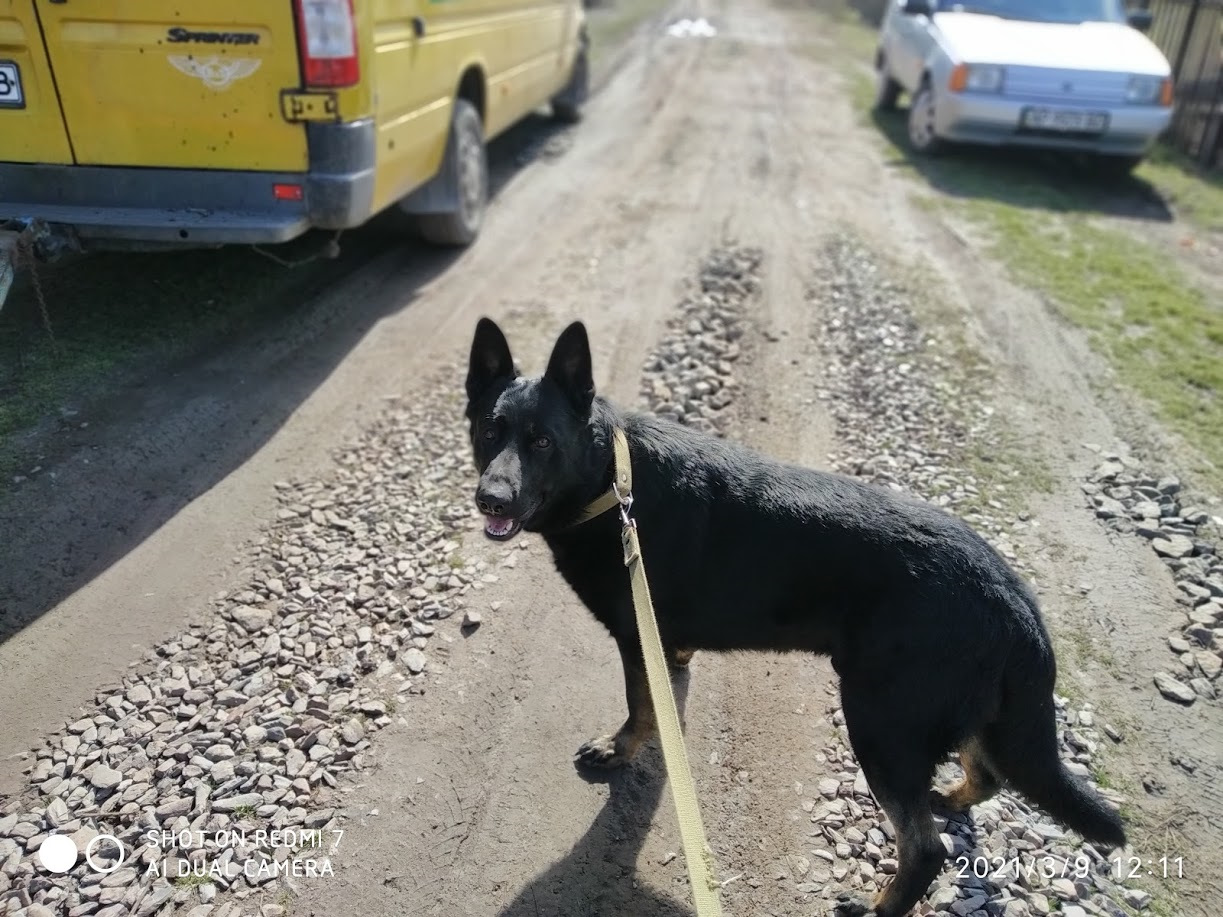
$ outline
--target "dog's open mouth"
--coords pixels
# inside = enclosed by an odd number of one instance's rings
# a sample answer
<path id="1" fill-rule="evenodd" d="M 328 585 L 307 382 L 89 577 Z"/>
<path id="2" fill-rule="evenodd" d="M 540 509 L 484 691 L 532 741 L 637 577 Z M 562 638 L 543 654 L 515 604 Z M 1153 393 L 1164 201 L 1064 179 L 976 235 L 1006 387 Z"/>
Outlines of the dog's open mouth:
<path id="1" fill-rule="evenodd" d="M 485 533 L 490 538 L 503 541 L 511 539 L 521 530 L 522 526 L 518 520 L 511 517 L 497 516 L 485 516 Z"/>

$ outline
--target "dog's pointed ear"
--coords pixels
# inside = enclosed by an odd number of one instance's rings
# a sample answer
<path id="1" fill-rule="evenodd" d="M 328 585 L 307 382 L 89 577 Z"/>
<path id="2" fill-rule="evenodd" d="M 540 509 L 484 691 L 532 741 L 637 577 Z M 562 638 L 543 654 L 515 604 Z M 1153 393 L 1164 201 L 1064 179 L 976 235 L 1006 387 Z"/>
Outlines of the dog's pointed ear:
<path id="1" fill-rule="evenodd" d="M 582 321 L 575 321 L 565 328 L 555 343 L 544 378 L 549 379 L 560 387 L 580 415 L 588 415 L 595 393 L 591 356 L 587 332 Z"/>
<path id="2" fill-rule="evenodd" d="M 517 376 L 508 342 L 499 326 L 491 319 L 483 316 L 477 324 L 471 349 L 466 387 L 469 403 L 477 401 L 496 380 L 505 377 L 513 378 Z"/>

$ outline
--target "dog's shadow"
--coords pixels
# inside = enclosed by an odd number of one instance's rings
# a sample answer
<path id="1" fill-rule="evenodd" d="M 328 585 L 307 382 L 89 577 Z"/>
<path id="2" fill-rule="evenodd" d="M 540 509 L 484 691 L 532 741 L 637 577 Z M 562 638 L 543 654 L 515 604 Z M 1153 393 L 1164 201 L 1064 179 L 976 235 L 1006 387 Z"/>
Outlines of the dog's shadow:
<path id="1" fill-rule="evenodd" d="M 610 790 L 609 798 L 585 834 L 567 855 L 529 882 L 509 904 L 498 912 L 498 917 L 644 917 L 691 917 L 692 911 L 637 879 L 636 864 L 662 799 L 665 785 L 665 766 L 656 739 L 642 749 L 629 767 L 611 772 L 600 772 L 578 767 L 578 776 L 590 783 L 606 783 Z M 682 716 L 689 681 L 685 674 L 675 680 L 676 701 Z M 675 895 L 682 900 L 688 895 L 686 886 Z M 683 873 L 682 859 L 670 866 Z"/>

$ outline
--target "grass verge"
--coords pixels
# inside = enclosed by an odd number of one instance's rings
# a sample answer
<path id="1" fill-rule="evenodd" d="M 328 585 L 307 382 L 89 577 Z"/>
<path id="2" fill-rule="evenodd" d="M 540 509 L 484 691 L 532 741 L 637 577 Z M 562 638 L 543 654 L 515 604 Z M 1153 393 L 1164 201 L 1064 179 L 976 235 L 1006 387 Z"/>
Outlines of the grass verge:
<path id="1" fill-rule="evenodd" d="M 1078 215 L 1045 222 L 1006 205 L 976 200 L 966 205 L 970 217 L 990 230 L 992 254 L 1008 266 L 1015 280 L 1046 295 L 1061 315 L 1088 332 L 1095 347 L 1110 360 L 1120 380 L 1153 403 L 1162 420 L 1201 452 L 1204 464 L 1194 470 L 1223 485 L 1216 462 L 1223 449 L 1223 304 L 1210 302 L 1206 294 L 1188 283 L 1177 268 L 1152 248 L 1124 234 L 1101 228 Z"/>
<path id="2" fill-rule="evenodd" d="M 1165 197 L 1174 204 L 1179 214 L 1193 224 L 1212 232 L 1223 233 L 1223 172 L 1208 173 L 1202 170 L 1186 156 L 1161 143 L 1137 170 L 1138 176 L 1160 189 Z"/>

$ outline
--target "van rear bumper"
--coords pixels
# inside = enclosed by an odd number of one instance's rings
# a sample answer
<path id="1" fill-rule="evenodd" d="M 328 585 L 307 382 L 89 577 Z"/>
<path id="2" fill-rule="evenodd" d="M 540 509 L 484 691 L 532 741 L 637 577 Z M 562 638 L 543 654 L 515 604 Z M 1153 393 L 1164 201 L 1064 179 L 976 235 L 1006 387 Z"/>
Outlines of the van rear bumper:
<path id="1" fill-rule="evenodd" d="M 359 226 L 372 215 L 374 176 L 374 134 L 371 120 L 342 124 L 307 124 L 310 169 L 306 172 L 271 172 L 0 163 L 0 222 L 10 219 L 40 219 L 50 224 L 70 227 L 87 248 L 92 243 L 207 245 L 286 242 L 312 228 L 341 229 Z M 301 200 L 276 200 L 275 185 L 298 186 L 301 190 Z"/>

